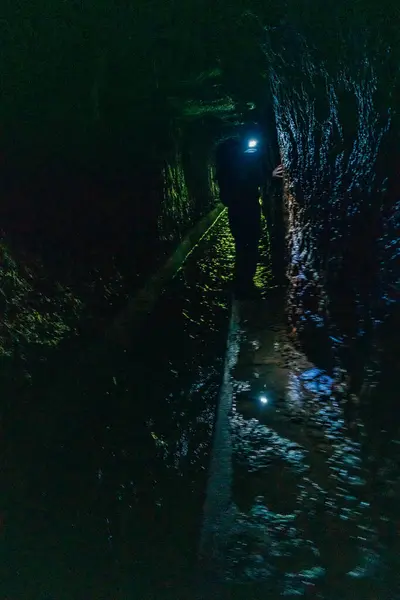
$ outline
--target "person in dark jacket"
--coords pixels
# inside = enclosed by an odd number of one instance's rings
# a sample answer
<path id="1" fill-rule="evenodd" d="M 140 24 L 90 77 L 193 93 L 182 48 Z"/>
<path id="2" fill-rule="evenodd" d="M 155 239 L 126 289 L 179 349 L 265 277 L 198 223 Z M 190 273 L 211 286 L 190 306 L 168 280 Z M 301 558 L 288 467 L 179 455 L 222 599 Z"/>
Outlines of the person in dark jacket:
<path id="1" fill-rule="evenodd" d="M 216 176 L 220 191 L 220 200 L 228 209 L 229 224 L 234 238 L 236 255 L 235 260 L 234 291 L 236 296 L 240 298 L 250 298 L 257 294 L 257 290 L 254 284 L 254 277 L 256 272 L 259 255 L 258 249 L 261 233 L 261 188 L 265 179 L 265 172 L 262 148 L 257 147 L 260 142 L 250 139 L 231 138 L 226 140 L 218 147 L 216 157 Z M 280 164 L 272 173 L 273 177 L 281 178 L 284 170 Z"/>
<path id="2" fill-rule="evenodd" d="M 261 217 L 260 188 L 262 184 L 262 171 L 261 156 L 256 152 L 247 152 L 240 139 L 229 139 L 222 143 L 217 150 L 216 163 L 216 176 L 220 191 L 220 200 L 228 209 L 228 214 L 231 231 L 234 238 L 236 254 L 235 261 L 234 292 L 238 296 L 242 297 L 254 295 L 255 290 L 253 279 L 256 271 L 258 259 L 258 248 L 261 232 Z"/>

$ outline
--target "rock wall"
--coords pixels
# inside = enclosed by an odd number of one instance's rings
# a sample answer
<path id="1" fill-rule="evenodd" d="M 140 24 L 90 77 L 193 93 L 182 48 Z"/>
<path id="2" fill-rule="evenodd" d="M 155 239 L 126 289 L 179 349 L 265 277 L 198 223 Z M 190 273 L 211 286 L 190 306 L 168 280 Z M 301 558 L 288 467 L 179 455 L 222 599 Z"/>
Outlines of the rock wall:
<path id="1" fill-rule="evenodd" d="M 188 53 L 181 49 L 182 29 L 175 26 L 175 14 L 160 1 L 157 11 L 144 2 L 134 7 L 124 4 L 111 14 L 104 2 L 92 6 L 73 3 L 39 3 L 34 0 L 27 6 L 7 5 L 0 26 L 2 41 L 2 104 L 0 118 L 0 182 L 2 189 L 0 209 L 0 261 L 6 296 L 2 296 L 5 314 L 18 313 L 7 325 L 11 328 L 21 324 L 19 339 L 41 340 L 36 333 L 38 318 L 28 317 L 19 303 L 21 289 L 31 305 L 32 314 L 44 315 L 49 299 L 58 297 L 57 285 L 78 301 L 80 322 L 98 328 L 125 304 L 128 295 L 136 290 L 176 247 L 189 228 L 213 207 L 215 199 L 209 164 L 209 128 L 201 115 L 183 115 L 188 93 L 184 82 L 194 74 L 195 81 L 200 69 L 196 63 L 192 72 Z M 60 331 L 74 331 L 77 317 L 74 302 L 61 310 L 70 327 L 60 326 Z M 0 334 L 6 347 L 12 333 L 9 329 Z M 50 334 L 42 335 L 51 343 L 62 336 Z M 191 34 L 187 32 L 186 42 L 190 45 Z"/>
<path id="2" fill-rule="evenodd" d="M 167 255 L 171 254 L 191 227 L 215 205 L 216 198 L 206 141 L 189 152 L 185 137 L 184 125 L 176 125 L 172 136 L 160 131 L 152 146 L 134 154 L 130 165 L 116 147 L 106 150 L 98 144 L 99 165 L 93 164 L 93 154 L 89 154 L 83 163 L 69 154 L 56 158 L 47 155 L 33 165 L 15 162 L 12 169 L 3 171 L 2 176 L 9 181 L 0 209 L 1 225 L 0 247 L 2 323 L 0 330 L 0 355 L 9 356 L 17 343 L 23 356 L 28 346 L 41 353 L 54 347 L 63 339 L 79 332 L 99 330 L 126 304 L 128 297 L 164 262 Z"/>
<path id="3" fill-rule="evenodd" d="M 211 139 L 202 132 L 202 120 L 197 123 L 188 125 L 188 131 L 178 131 L 175 137 L 173 145 L 163 164 L 162 172 L 163 190 L 163 197 L 158 218 L 158 228 L 160 241 L 171 242 L 175 245 L 196 222 L 215 206 L 217 192 L 211 162 Z"/>
<path id="4" fill-rule="evenodd" d="M 288 230 L 287 236 L 289 259 L 287 275 L 289 279 L 288 307 L 291 322 L 311 350 L 323 343 L 327 349 L 325 362 L 330 365 L 337 355 L 350 372 L 352 389 L 375 385 L 385 364 L 399 353 L 399 342 L 390 332 L 399 320 L 399 284 L 400 280 L 399 251 L 400 200 L 399 193 L 399 119 L 395 100 L 399 91 L 399 78 L 397 34 L 391 25 L 386 6 L 377 7 L 375 13 L 366 6 L 362 14 L 350 11 L 346 19 L 344 5 L 338 4 L 329 11 L 305 12 L 306 19 L 293 11 L 290 27 L 290 19 L 269 30 L 266 51 L 270 65 L 270 78 L 273 94 L 280 149 L 287 172 L 285 190 Z"/>

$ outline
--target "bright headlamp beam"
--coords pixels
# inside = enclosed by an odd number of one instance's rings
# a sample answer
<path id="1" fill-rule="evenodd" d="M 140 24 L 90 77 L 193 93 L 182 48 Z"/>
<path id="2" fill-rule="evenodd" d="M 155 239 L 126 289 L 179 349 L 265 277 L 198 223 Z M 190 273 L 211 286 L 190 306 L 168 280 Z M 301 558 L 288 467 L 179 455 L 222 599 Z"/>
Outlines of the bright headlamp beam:
<path id="1" fill-rule="evenodd" d="M 254 148 L 256 147 L 258 143 L 257 140 L 251 139 L 250 141 L 249 139 L 248 146 L 250 148 Z"/>

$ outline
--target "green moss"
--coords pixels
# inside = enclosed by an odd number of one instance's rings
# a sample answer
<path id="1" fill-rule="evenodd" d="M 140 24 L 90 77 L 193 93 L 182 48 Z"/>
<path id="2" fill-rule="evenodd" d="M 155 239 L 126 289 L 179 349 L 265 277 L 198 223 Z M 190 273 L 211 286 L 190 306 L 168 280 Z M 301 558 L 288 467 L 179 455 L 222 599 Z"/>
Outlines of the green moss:
<path id="1" fill-rule="evenodd" d="M 54 288 L 50 295 L 43 292 L 43 281 L 48 285 L 42 269 L 39 264 L 29 267 L 19 265 L 13 258 L 7 245 L 4 241 L 0 241 L 1 270 L 0 275 L 0 299 L 3 318 L 0 327 L 0 356 L 10 356 L 17 345 L 22 355 L 29 345 L 56 346 L 65 336 L 74 333 L 74 328 L 82 308 L 82 302 L 72 294 L 69 289 L 59 284 L 54 284 Z"/>
<path id="2" fill-rule="evenodd" d="M 222 99 L 208 102 L 202 101 L 191 100 L 187 102 L 183 109 L 183 113 L 185 116 L 198 117 L 210 114 L 215 115 L 219 115 L 230 114 L 235 111 L 236 107 L 235 103 L 231 98 L 227 97 Z"/>

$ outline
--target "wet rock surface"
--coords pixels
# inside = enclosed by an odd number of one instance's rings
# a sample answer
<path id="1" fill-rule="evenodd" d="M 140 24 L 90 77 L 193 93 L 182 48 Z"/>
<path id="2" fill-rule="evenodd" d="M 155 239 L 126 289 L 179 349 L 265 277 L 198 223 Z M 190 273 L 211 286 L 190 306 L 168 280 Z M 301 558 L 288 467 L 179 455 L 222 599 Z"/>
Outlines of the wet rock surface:
<path id="1" fill-rule="evenodd" d="M 399 199 L 398 116 L 394 103 L 399 84 L 399 45 L 391 42 L 397 35 L 392 27 L 391 6 L 374 3 L 350 16 L 345 2 L 337 2 L 325 12 L 315 5 L 298 20 L 295 16 L 299 3 L 290 1 L 286 5 L 287 23 L 298 24 L 270 30 L 267 54 L 272 65 L 271 78 L 280 150 L 288 174 L 284 187 L 288 250 L 289 318 L 313 360 L 321 360 L 325 354 L 325 367 L 330 368 L 339 359 L 349 373 L 351 391 L 359 394 L 362 388 L 378 388 L 371 401 L 374 405 L 385 403 L 385 412 L 392 414 L 397 403 L 395 382 L 388 384 L 390 371 L 399 369 L 399 339 L 391 333 L 399 328 L 399 237 L 393 228 L 400 224 Z"/>
<path id="2" fill-rule="evenodd" d="M 371 439 L 372 426 L 358 410 L 359 398 L 349 394 L 344 374 L 338 369 L 331 375 L 312 364 L 296 345 L 284 326 L 281 295 L 271 292 L 270 298 L 258 304 L 240 304 L 240 347 L 237 362 L 231 373 L 234 392 L 229 426 L 232 437 L 232 524 L 223 541 L 225 560 L 218 577 L 230 586 L 231 598 L 245 597 L 254 599 L 262 598 L 269 592 L 272 596 L 334 598 L 400 598 L 400 583 L 397 564 L 399 551 L 396 529 L 399 518 L 399 471 L 394 465 L 398 441 L 391 439 L 391 458 L 376 454 L 374 442 L 382 433 L 376 429 Z M 383 485 L 382 475 L 391 472 L 390 481 Z M 345 408 L 350 402 L 355 406 L 349 415 Z"/>

